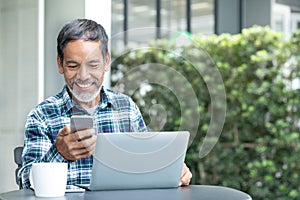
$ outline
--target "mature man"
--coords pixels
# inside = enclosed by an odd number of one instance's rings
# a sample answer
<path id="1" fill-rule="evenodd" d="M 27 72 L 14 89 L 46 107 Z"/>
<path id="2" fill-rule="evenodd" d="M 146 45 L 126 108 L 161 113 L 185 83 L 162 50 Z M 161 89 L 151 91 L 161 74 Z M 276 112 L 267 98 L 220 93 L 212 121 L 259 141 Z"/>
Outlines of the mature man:
<path id="1" fill-rule="evenodd" d="M 89 183 L 90 179 L 92 163 L 92 155 L 95 149 L 96 141 L 96 134 L 103 132 L 143 132 L 147 130 L 141 114 L 137 106 L 129 97 L 115 91 L 109 90 L 102 86 L 104 75 L 109 69 L 110 57 L 107 46 L 108 38 L 104 29 L 101 25 L 91 20 L 83 19 L 77 19 L 66 24 L 61 30 L 57 39 L 57 61 L 59 73 L 64 75 L 66 84 L 61 92 L 56 95 L 49 98 L 35 107 L 28 115 L 25 130 L 25 134 L 23 155 L 23 165 L 19 174 L 19 180 L 22 188 L 30 188 L 29 176 L 32 163 L 37 162 L 68 162 L 68 176 L 67 185 L 84 184 Z M 70 117 L 74 114 L 88 114 L 94 116 L 94 124 L 95 128 L 76 132 L 71 134 L 70 125 Z M 185 164 L 182 170 L 181 184 L 185 185 L 189 184 L 192 175 Z"/>

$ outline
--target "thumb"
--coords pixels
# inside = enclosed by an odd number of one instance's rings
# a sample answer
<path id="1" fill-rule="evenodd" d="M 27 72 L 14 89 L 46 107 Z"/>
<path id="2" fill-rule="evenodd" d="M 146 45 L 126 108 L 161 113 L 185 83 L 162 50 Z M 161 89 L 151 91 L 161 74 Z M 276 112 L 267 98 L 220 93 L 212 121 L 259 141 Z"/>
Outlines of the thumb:
<path id="1" fill-rule="evenodd" d="M 64 128 L 59 130 L 58 132 L 58 136 L 64 136 L 69 135 L 71 131 L 70 126 L 71 125 L 66 125 Z"/>

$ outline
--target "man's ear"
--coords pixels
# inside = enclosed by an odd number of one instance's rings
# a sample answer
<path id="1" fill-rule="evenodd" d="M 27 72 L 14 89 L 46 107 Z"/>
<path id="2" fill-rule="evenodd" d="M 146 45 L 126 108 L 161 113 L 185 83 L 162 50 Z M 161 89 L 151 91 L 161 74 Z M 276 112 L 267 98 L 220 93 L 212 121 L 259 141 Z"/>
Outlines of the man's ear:
<path id="1" fill-rule="evenodd" d="M 57 55 L 57 60 L 58 70 L 60 74 L 63 74 L 64 73 L 63 64 L 61 58 L 60 59 L 59 55 Z"/>
<path id="2" fill-rule="evenodd" d="M 110 54 L 109 51 L 106 55 L 106 59 L 105 62 L 106 60 L 105 66 L 105 70 L 106 72 L 109 71 L 110 65 Z"/>

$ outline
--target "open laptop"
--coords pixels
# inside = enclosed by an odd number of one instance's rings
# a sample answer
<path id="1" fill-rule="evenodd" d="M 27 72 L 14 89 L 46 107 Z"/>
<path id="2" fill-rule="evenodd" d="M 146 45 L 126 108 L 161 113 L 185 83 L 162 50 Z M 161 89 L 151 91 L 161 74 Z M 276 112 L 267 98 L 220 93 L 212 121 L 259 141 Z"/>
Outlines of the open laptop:
<path id="1" fill-rule="evenodd" d="M 90 185 L 76 185 L 89 190 L 105 190 L 128 189 L 162 188 L 167 188 L 178 187 L 188 144 L 190 134 L 186 131 L 179 131 L 177 132 L 162 132 L 116 133 L 102 133 L 97 136 L 96 150 L 93 155 L 93 162 Z"/>

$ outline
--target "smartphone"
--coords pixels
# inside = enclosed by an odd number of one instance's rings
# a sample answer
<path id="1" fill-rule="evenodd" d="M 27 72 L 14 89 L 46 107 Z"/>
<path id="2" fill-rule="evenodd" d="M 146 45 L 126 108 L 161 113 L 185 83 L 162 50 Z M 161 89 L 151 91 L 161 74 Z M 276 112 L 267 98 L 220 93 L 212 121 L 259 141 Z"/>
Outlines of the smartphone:
<path id="1" fill-rule="evenodd" d="M 71 133 L 75 133 L 74 132 L 93 128 L 93 116 L 85 115 L 75 115 L 71 116 Z"/>

